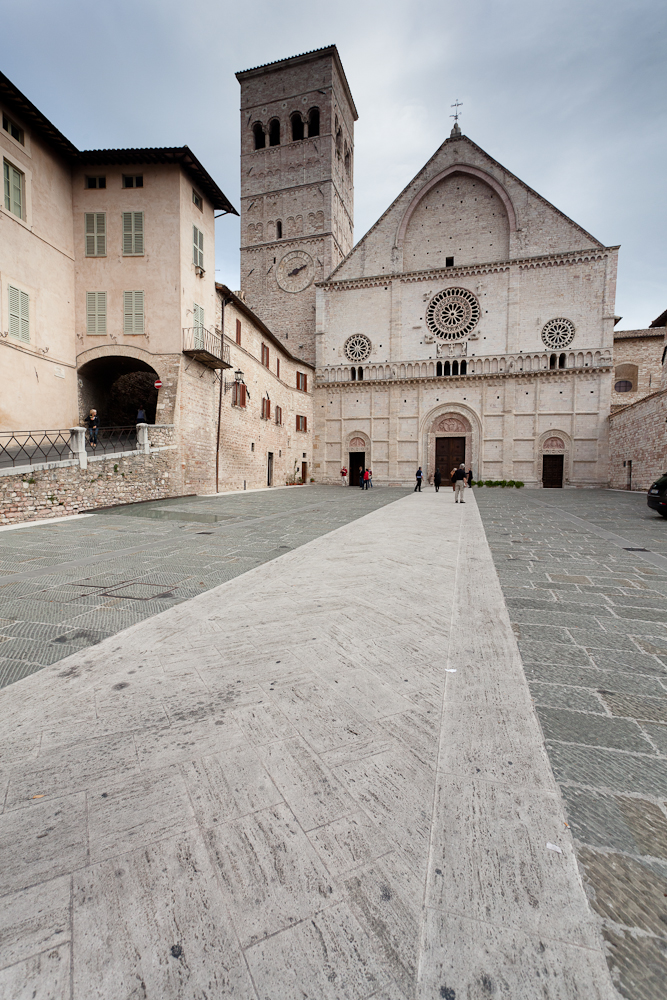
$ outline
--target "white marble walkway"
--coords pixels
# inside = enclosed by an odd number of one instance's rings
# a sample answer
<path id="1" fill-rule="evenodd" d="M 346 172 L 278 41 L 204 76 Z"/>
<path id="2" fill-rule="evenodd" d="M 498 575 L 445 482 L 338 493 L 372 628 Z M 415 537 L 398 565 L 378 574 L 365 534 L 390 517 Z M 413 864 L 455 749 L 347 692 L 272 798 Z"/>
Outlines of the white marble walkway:
<path id="1" fill-rule="evenodd" d="M 573 848 L 474 499 L 469 493 L 465 512 L 447 490 L 410 495 L 3 690 L 0 695 L 0 997 L 7 1000 L 298 1000 L 363 1000 L 610 999 L 616 996 L 577 869 Z"/>

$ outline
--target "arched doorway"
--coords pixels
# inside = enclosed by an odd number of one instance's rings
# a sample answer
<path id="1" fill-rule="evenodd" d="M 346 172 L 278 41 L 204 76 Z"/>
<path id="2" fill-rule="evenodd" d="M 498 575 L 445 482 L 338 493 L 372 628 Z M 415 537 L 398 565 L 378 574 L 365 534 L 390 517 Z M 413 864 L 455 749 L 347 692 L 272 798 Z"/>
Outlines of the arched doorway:
<path id="1" fill-rule="evenodd" d="M 463 462 L 468 470 L 472 465 L 472 427 L 469 420 L 462 414 L 450 412 L 437 416 L 431 425 L 428 435 L 428 478 L 430 482 L 435 469 L 439 469 L 444 482 L 449 481 L 450 472 Z"/>
<path id="2" fill-rule="evenodd" d="M 112 355 L 91 360 L 81 366 L 78 372 L 80 421 L 85 422 L 91 407 L 97 408 L 101 426 L 118 427 L 136 424 L 138 409 L 144 407 L 148 424 L 154 424 L 158 394 L 154 384 L 159 375 L 146 361 L 123 355 Z"/>
<path id="3" fill-rule="evenodd" d="M 542 447 L 542 488 L 562 488 L 564 479 L 564 469 L 566 449 L 564 440 L 561 436 L 552 435 L 545 440 Z"/>

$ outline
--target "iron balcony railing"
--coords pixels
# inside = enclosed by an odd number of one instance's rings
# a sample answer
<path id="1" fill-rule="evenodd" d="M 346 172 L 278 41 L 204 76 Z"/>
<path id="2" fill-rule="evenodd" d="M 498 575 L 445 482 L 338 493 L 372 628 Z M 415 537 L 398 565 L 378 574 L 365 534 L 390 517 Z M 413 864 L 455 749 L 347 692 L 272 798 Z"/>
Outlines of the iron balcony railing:
<path id="1" fill-rule="evenodd" d="M 135 450 L 137 445 L 137 430 L 136 425 L 114 427 L 98 427 L 96 448 L 92 446 L 90 439 L 90 431 L 86 428 L 86 450 L 89 455 L 113 453 Z"/>
<path id="2" fill-rule="evenodd" d="M 64 430 L 45 430 L 0 432 L 0 468 L 23 466 L 66 460 L 72 458 L 72 452 L 70 448 L 70 429 Z"/>
<path id="3" fill-rule="evenodd" d="M 230 360 L 230 348 L 224 337 L 201 326 L 183 328 L 183 353 L 208 367 L 226 369 L 232 367 Z"/>

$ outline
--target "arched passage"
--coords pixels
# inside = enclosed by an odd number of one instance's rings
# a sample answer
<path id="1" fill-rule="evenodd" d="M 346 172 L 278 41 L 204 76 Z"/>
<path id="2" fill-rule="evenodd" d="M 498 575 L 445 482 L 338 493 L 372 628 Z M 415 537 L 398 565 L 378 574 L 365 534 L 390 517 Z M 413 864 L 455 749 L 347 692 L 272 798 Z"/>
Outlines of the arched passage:
<path id="1" fill-rule="evenodd" d="M 136 423 L 138 408 L 144 406 L 148 423 L 155 424 L 155 419 L 158 391 L 153 385 L 159 374 L 145 361 L 125 355 L 114 355 L 92 359 L 78 369 L 80 420 L 84 423 L 92 406 L 98 410 L 101 426 L 111 427 L 128 426 Z"/>

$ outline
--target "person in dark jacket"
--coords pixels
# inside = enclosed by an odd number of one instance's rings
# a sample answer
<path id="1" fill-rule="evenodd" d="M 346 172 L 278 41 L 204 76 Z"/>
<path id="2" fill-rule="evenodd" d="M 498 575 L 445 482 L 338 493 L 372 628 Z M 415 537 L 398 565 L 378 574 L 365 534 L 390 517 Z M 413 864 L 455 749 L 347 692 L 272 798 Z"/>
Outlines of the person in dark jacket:
<path id="1" fill-rule="evenodd" d="M 147 423 L 146 413 L 143 405 L 141 405 L 138 410 L 137 414 L 136 423 Z"/>
<path id="2" fill-rule="evenodd" d="M 362 490 L 364 489 L 364 470 L 360 467 L 359 474 L 359 485 Z"/>
<path id="3" fill-rule="evenodd" d="M 94 451 L 97 445 L 97 440 L 100 421 L 96 409 L 91 409 L 89 415 L 88 421 L 89 433 L 89 441 Z"/>
<path id="4" fill-rule="evenodd" d="M 471 468 L 467 473 L 466 476 L 466 480 L 468 487 L 472 487 L 473 481 L 473 473 Z"/>
<path id="5" fill-rule="evenodd" d="M 464 503 L 466 502 L 462 499 L 466 485 L 466 473 L 464 464 L 462 463 L 456 470 L 453 475 L 455 495 L 455 503 L 459 503 L 459 497 L 461 497 L 460 503 Z"/>
<path id="6" fill-rule="evenodd" d="M 422 468 L 420 466 L 416 473 L 416 485 L 414 491 L 417 492 L 417 491 L 421 492 L 421 488 L 423 476 Z"/>
<path id="7" fill-rule="evenodd" d="M 436 468 L 434 475 L 433 481 L 434 483 L 435 491 L 438 492 L 441 484 L 441 474 L 439 468 Z"/>

